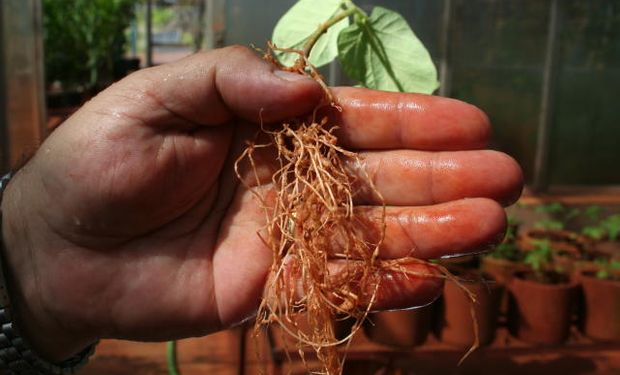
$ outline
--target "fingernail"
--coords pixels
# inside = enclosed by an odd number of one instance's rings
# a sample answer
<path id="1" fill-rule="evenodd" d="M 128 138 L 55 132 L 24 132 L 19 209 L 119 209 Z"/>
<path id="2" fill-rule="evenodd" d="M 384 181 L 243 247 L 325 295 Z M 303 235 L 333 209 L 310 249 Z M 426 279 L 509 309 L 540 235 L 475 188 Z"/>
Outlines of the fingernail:
<path id="1" fill-rule="evenodd" d="M 308 80 L 312 80 L 311 78 L 305 75 L 300 74 L 286 71 L 279 70 L 275 70 L 273 74 L 284 80 L 293 82 L 297 81 Z"/>

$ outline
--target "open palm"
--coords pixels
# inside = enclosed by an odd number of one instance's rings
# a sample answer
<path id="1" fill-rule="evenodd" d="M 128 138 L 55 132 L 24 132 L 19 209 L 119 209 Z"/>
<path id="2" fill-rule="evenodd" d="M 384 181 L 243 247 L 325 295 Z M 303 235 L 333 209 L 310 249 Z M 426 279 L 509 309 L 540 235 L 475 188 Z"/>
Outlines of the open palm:
<path id="1" fill-rule="evenodd" d="M 140 71 L 104 91 L 53 132 L 9 186 L 3 203 L 8 249 L 8 258 L 13 270 L 23 313 L 54 339 L 39 340 L 38 345 L 50 358 L 62 358 L 99 337 L 156 340 L 201 335 L 236 323 L 252 315 L 258 306 L 271 261 L 271 253 L 256 233 L 265 225 L 265 214 L 253 195 L 240 183 L 232 168 L 236 158 L 259 128 L 260 121 L 271 123 L 311 112 L 323 98 L 320 86 L 310 79 L 279 72 L 244 48 L 234 47 L 189 57 L 176 63 Z M 522 178 L 518 164 L 502 153 L 482 150 L 489 137 L 489 122 L 479 110 L 462 102 L 437 97 L 379 92 L 363 89 L 341 88 L 333 90 L 343 113 L 330 113 L 343 146 L 358 151 L 362 165 L 386 200 L 386 240 L 380 255 L 391 258 L 413 256 L 426 259 L 484 250 L 502 238 L 506 222 L 501 206 L 518 198 Z M 441 287 L 440 280 L 411 278 L 389 288 L 380 308 L 395 308 L 427 303 L 437 296 Z M 356 202 L 370 218 L 375 217 L 378 203 L 360 193 Z M 258 166 L 259 172 L 269 175 L 269 157 Z M 267 183 L 258 189 L 270 189 Z"/>

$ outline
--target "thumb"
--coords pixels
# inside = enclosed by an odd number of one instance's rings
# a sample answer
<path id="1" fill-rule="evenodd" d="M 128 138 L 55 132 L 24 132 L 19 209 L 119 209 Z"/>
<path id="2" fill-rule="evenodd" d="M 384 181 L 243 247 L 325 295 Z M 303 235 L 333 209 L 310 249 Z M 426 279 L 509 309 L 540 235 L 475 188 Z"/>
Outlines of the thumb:
<path id="1" fill-rule="evenodd" d="M 260 119 L 268 123 L 303 114 L 312 110 L 321 100 L 323 93 L 319 84 L 312 79 L 298 74 L 280 71 L 273 65 L 262 60 L 250 49 L 238 45 L 208 52 L 198 53 L 174 63 L 138 71 L 105 91 L 97 98 L 101 105 L 106 106 L 113 100 L 117 106 L 119 97 L 126 99 L 126 108 L 121 111 L 134 118 L 138 117 L 145 123 L 154 125 L 176 123 L 180 120 L 198 125 L 218 125 L 237 117 L 256 122 Z"/>

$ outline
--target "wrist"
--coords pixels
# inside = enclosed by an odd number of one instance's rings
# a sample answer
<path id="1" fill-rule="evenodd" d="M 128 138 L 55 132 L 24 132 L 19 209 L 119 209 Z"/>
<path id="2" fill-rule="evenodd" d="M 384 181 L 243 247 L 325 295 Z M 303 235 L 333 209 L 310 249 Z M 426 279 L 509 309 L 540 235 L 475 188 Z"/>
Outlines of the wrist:
<path id="1" fill-rule="evenodd" d="M 1 256 L 10 304 L 10 309 L 13 321 L 18 329 L 20 335 L 32 350 L 41 358 L 52 363 L 59 363 L 73 356 L 81 351 L 96 340 L 66 329 L 67 322 L 63 322 L 62 318 L 49 313 L 49 309 L 42 303 L 40 279 L 38 270 L 36 252 L 44 249 L 37 249 L 34 241 L 42 234 L 33 232 L 33 228 L 37 229 L 36 220 L 31 214 L 33 201 L 32 197 L 29 193 L 29 185 L 20 180 L 22 177 L 20 172 L 10 183 L 2 196 L 1 208 L 0 212 L 2 221 L 1 232 L 2 239 Z"/>

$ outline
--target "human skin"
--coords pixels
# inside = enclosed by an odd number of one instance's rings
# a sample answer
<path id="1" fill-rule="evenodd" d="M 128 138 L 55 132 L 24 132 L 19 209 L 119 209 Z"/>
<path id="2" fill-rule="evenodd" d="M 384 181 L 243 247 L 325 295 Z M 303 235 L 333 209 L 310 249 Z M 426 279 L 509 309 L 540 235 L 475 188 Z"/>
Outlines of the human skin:
<path id="1" fill-rule="evenodd" d="M 43 357 L 53 361 L 64 360 L 98 339 L 164 340 L 202 335 L 234 325 L 255 314 L 271 262 L 271 253 L 257 234 L 265 224 L 264 212 L 250 191 L 242 185 L 233 170 L 234 161 L 261 125 L 310 114 L 323 99 L 322 88 L 313 80 L 277 70 L 244 47 L 231 47 L 197 54 L 171 64 L 138 71 L 99 94 L 54 131 L 8 185 L 2 203 L 3 235 L 11 295 L 18 322 L 26 338 Z M 343 112 L 330 112 L 331 121 L 339 126 L 338 133 L 342 146 L 359 152 L 361 162 L 353 167 L 366 170 L 385 199 L 387 237 L 380 256 L 390 258 L 412 256 L 424 259 L 483 251 L 502 239 L 507 222 L 502 207 L 517 200 L 522 187 L 522 173 L 517 163 L 505 154 L 484 149 L 490 134 L 489 120 L 477 107 L 451 99 L 423 95 L 390 93 L 354 88 L 333 88 L 333 93 Z M 380 309 L 427 304 L 441 293 L 442 283 L 439 278 L 398 278 L 398 285 L 385 285 Z M 361 193 L 357 196 L 357 214 L 378 225 L 382 204 Z M 270 160 L 263 158 L 259 171 L 269 171 Z M 270 190 L 269 177 L 257 189 Z"/>

